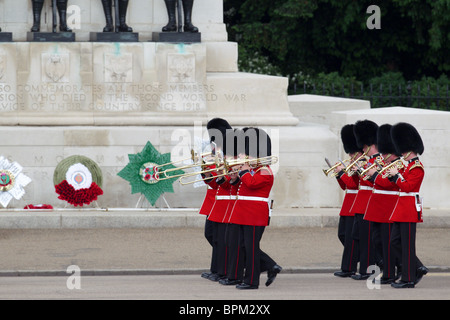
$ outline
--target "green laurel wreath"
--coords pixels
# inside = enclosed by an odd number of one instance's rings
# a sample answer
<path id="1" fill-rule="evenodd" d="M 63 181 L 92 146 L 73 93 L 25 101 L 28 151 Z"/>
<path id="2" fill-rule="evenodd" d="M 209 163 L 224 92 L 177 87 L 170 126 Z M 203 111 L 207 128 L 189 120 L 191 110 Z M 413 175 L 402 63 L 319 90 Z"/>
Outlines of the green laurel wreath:
<path id="1" fill-rule="evenodd" d="M 143 194 L 148 201 L 154 206 L 159 197 L 166 192 L 174 193 L 173 184 L 177 178 L 173 178 L 150 182 L 144 180 L 142 174 L 142 169 L 149 163 L 160 165 L 170 163 L 170 153 L 162 154 L 148 141 L 147 143 L 141 152 L 136 154 L 128 154 L 129 162 L 117 175 L 130 183 L 131 187 L 131 194 L 139 193 Z M 171 175 L 183 174 L 184 170 L 175 170 L 169 173 Z M 177 168 L 171 164 L 165 166 L 161 169 Z"/>

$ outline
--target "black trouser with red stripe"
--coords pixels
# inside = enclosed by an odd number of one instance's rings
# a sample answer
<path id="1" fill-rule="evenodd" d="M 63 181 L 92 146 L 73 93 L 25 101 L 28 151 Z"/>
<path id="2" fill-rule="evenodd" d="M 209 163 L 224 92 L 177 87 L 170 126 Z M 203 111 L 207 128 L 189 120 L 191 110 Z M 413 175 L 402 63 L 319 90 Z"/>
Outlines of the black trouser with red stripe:
<path id="1" fill-rule="evenodd" d="M 206 239 L 211 246 L 214 252 L 213 233 L 213 225 L 214 223 L 206 218 L 204 230 L 204 235 Z M 215 262 L 212 258 L 211 260 L 210 272 L 215 273 L 217 272 L 217 265 L 216 267 Z"/>
<path id="2" fill-rule="evenodd" d="M 369 221 L 363 219 L 364 215 L 362 214 L 355 214 L 353 228 L 353 239 L 359 241 L 359 263 L 360 261 L 359 270 L 359 274 L 364 275 L 368 274 L 367 269 L 369 266 L 374 264 L 374 251 L 373 244 L 371 240 L 371 229 L 372 223 Z"/>
<path id="3" fill-rule="evenodd" d="M 391 236 L 391 259 L 401 259 L 402 265 L 402 275 L 401 280 L 407 282 L 416 282 L 416 270 L 423 265 L 416 255 L 416 229 L 417 223 L 407 222 L 394 222 L 392 227 Z"/>
<path id="4" fill-rule="evenodd" d="M 390 242 L 392 227 L 393 223 L 384 223 L 372 222 L 372 238 L 374 245 L 376 253 L 376 261 L 378 265 L 380 265 L 378 259 L 382 260 L 383 275 L 383 279 L 395 279 L 395 267 L 400 268 L 401 264 L 400 259 L 396 258 L 392 261 L 391 252 L 392 251 Z"/>
<path id="5" fill-rule="evenodd" d="M 344 247 L 341 263 L 341 270 L 345 272 L 356 272 L 358 260 L 359 260 L 359 245 L 358 241 L 354 240 L 352 236 L 352 232 L 354 220 L 354 216 L 340 216 L 338 228 L 338 237 Z"/>
<path id="6" fill-rule="evenodd" d="M 260 273 L 272 269 L 277 263 L 267 254 L 261 250 L 259 244 L 265 229 L 265 226 L 253 226 L 230 224 L 229 223 L 227 232 L 228 264 L 227 277 L 231 280 L 239 280 L 243 279 L 244 283 L 258 286 L 259 284 Z"/>
<path id="7" fill-rule="evenodd" d="M 225 276 L 227 272 L 227 266 L 226 268 L 227 260 L 227 248 L 225 234 L 226 234 L 227 224 L 217 222 L 213 222 L 213 236 L 212 240 L 213 242 L 212 259 L 211 264 L 214 269 L 212 272 L 216 273 L 221 276 Z"/>

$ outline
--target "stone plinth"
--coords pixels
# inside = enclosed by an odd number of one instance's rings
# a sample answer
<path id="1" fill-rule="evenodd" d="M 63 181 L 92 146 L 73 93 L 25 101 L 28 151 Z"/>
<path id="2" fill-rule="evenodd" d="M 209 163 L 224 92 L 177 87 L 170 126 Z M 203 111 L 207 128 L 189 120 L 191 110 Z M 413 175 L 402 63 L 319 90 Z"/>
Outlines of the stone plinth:
<path id="1" fill-rule="evenodd" d="M 237 48 L 235 44 L 221 43 L 223 62 L 216 64 L 219 58 L 214 55 L 213 44 L 180 44 L 144 42 L 123 43 L 89 42 L 61 43 L 16 43 L 1 45 L 0 52 L 6 67 L 0 80 L 0 125 L 192 125 L 194 121 L 199 119 L 205 123 L 210 117 L 223 116 L 238 124 L 265 125 L 294 125 L 299 122 L 290 112 L 286 97 L 287 78 L 229 72 L 236 68 Z M 207 72 L 208 66 L 216 72 Z M 208 64 L 208 55 L 212 56 Z"/>

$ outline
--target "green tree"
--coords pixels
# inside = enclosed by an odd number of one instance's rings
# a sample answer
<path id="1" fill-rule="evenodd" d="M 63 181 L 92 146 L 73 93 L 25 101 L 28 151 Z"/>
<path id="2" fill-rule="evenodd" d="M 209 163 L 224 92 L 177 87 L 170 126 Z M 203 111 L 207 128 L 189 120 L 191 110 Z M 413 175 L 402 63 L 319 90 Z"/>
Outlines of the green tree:
<path id="1" fill-rule="evenodd" d="M 354 78 L 364 81 L 388 72 L 399 72 L 407 79 L 420 79 L 424 76 L 437 78 L 442 74 L 450 71 L 450 0 L 283 0 L 224 0 L 224 14 L 230 41 L 238 41 L 240 53 L 246 59 L 251 59 L 257 51 L 259 57 L 264 56 L 273 67 L 284 75 L 303 74 L 317 75 L 337 72 L 344 78 Z M 368 5 L 377 4 L 381 10 L 381 29 L 368 30 L 366 22 L 370 15 L 366 12 Z"/>

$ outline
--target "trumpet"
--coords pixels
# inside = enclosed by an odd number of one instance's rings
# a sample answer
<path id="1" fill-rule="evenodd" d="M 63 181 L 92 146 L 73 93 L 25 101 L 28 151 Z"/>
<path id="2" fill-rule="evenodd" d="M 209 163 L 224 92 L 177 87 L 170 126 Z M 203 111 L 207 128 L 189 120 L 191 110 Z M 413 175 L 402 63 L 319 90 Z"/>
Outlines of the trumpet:
<path id="1" fill-rule="evenodd" d="M 369 148 L 367 148 L 367 150 L 360 156 L 344 169 L 344 172 L 350 175 L 352 175 L 353 175 L 353 172 L 350 174 L 349 173 L 350 170 L 361 161 L 366 162 L 368 161 L 367 156 L 367 154 L 369 150 Z"/>
<path id="2" fill-rule="evenodd" d="M 400 157 L 400 158 L 383 167 L 379 172 L 379 174 L 381 174 L 383 178 L 386 178 L 388 175 L 387 171 L 386 173 L 385 171 L 395 166 L 397 169 L 401 169 L 404 167 L 403 158 L 404 157 Z"/>
<path id="3" fill-rule="evenodd" d="M 366 180 L 370 177 L 366 175 L 368 171 L 375 168 L 379 171 L 380 170 L 383 168 L 383 159 L 380 157 L 376 157 L 378 158 L 374 160 L 374 163 L 367 168 L 366 169 L 358 170 L 359 177 L 360 176 L 364 176 L 364 180 Z"/>
<path id="4" fill-rule="evenodd" d="M 338 161 L 335 165 L 334 163 L 333 167 L 327 158 L 325 158 L 325 162 L 328 164 L 329 168 L 330 169 L 323 169 L 324 174 L 327 176 L 333 171 L 340 165 L 344 165 L 344 167 L 346 166 L 345 163 L 347 163 L 351 161 L 351 158 L 347 159 L 346 159 L 343 161 Z M 333 172 L 332 175 L 329 175 L 332 177 L 337 175 L 338 174 Z"/>
<path id="5" fill-rule="evenodd" d="M 180 178 L 180 184 L 185 185 L 191 184 L 211 179 L 211 177 L 205 177 L 201 179 L 193 180 L 186 182 L 182 180 L 191 176 L 215 171 L 217 172 L 222 171 L 224 172 L 214 176 L 213 178 L 217 178 L 229 175 L 234 173 L 238 173 L 241 165 L 247 163 L 254 168 L 260 166 L 275 164 L 278 162 L 278 157 L 274 156 L 269 156 L 265 157 L 251 159 L 242 159 L 224 160 L 223 163 L 216 163 L 216 168 L 191 173 Z"/>

